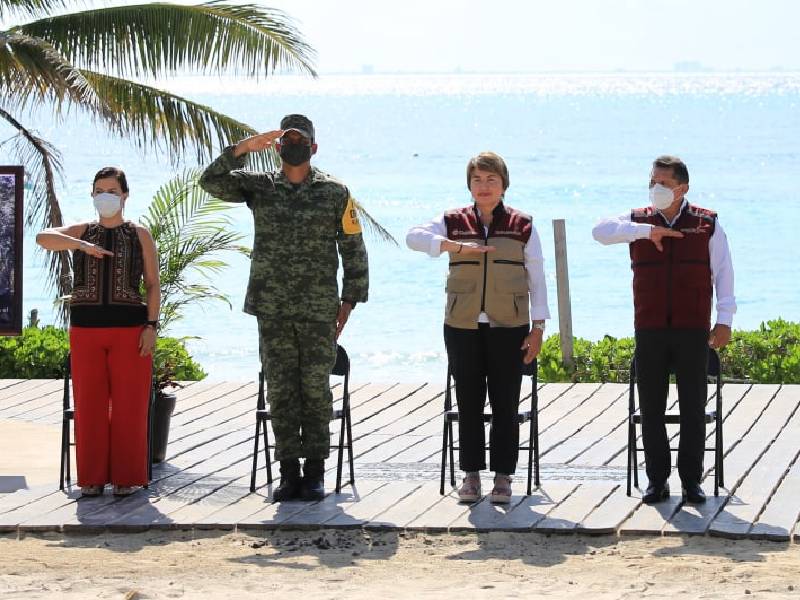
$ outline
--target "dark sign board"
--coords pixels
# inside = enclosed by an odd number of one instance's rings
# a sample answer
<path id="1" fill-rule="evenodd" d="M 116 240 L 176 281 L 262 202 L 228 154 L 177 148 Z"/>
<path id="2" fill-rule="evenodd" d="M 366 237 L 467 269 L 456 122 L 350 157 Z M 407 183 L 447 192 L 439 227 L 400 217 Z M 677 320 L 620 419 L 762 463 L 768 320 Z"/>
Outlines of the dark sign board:
<path id="1" fill-rule="evenodd" d="M 0 335 L 20 335 L 22 328 L 22 260 L 23 238 L 23 199 L 24 171 L 22 166 L 0 166 Z"/>

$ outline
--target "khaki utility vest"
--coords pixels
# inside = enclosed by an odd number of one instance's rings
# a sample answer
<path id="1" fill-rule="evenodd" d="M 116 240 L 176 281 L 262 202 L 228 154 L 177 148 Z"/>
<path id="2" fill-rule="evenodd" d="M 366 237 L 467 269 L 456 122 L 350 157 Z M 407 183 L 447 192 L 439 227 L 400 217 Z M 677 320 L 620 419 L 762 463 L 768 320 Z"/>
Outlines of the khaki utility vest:
<path id="1" fill-rule="evenodd" d="M 491 325 L 497 327 L 512 327 L 529 325 L 529 292 L 527 272 L 524 263 L 524 248 L 530 237 L 532 226 L 531 217 L 514 209 L 505 207 L 502 202 L 493 211 L 493 220 L 487 235 L 474 206 L 452 210 L 444 213 L 448 239 L 458 242 L 474 242 L 495 247 L 494 251 L 480 255 L 466 255 L 456 252 L 450 252 L 449 272 L 446 285 L 447 301 L 445 312 L 445 323 L 453 327 L 467 329 L 477 329 L 480 312 L 486 312 Z"/>

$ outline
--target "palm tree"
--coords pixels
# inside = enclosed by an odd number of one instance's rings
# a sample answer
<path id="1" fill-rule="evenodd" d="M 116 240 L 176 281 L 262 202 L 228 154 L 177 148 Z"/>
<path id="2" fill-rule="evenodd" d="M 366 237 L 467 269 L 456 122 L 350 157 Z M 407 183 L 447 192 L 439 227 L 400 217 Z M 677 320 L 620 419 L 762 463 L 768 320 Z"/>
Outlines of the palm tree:
<path id="1" fill-rule="evenodd" d="M 86 3 L 79 0 L 0 0 L 0 123 L 9 126 L 15 133 L 0 144 L 9 147 L 9 155 L 26 167 L 30 192 L 26 224 L 52 228 L 63 224 L 56 183 L 62 173 L 61 156 L 56 148 L 23 121 L 31 110 L 45 107 L 61 119 L 71 111 L 85 112 L 116 135 L 128 137 L 138 148 L 161 148 L 177 158 L 193 152 L 200 159 L 210 158 L 217 148 L 255 133 L 253 128 L 211 108 L 137 81 L 190 70 L 204 74 L 234 72 L 250 77 L 267 76 L 282 68 L 316 76 L 313 65 L 314 52 L 284 12 L 252 5 L 230 5 L 214 0 L 194 5 L 181 5 L 163 2 L 108 7 L 65 13 L 71 7 Z M 69 253 L 51 253 L 48 279 L 61 297 L 71 289 Z M 33 19 L 7 28 L 4 24 L 9 17 Z"/>

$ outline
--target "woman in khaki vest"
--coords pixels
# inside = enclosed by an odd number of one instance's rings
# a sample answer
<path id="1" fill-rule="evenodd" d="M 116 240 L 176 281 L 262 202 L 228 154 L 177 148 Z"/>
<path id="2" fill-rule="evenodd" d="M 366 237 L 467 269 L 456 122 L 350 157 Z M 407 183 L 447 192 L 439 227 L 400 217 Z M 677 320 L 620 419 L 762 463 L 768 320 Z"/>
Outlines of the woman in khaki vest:
<path id="1" fill-rule="evenodd" d="M 519 444 L 518 408 L 522 376 L 521 364 L 533 361 L 540 352 L 545 323 L 549 316 L 541 243 L 530 216 L 505 205 L 503 199 L 509 184 L 508 168 L 502 158 L 493 152 L 483 152 L 469 160 L 466 171 L 468 188 L 474 202 L 470 206 L 449 210 L 428 223 L 411 228 L 405 240 L 410 248 L 436 257 L 446 251 L 449 255 L 449 273 L 447 278 L 444 334 L 450 369 L 455 381 L 459 416 L 460 468 L 466 473 L 458 493 L 461 501 L 474 502 L 482 498 L 480 471 L 486 468 L 483 412 L 487 390 L 493 417 L 490 432 L 490 469 L 496 473 L 489 500 L 499 503 L 510 503 L 512 476 L 516 467 Z"/>

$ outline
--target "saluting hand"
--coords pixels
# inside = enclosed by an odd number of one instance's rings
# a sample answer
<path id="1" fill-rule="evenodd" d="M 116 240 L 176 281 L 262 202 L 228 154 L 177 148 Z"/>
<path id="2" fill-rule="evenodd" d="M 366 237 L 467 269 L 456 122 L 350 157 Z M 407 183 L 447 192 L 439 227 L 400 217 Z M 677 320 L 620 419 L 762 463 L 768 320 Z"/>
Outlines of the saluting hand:
<path id="1" fill-rule="evenodd" d="M 659 251 L 663 251 L 663 247 L 661 240 L 665 237 L 669 237 L 680 238 L 685 237 L 683 233 L 666 227 L 654 226 L 651 229 L 649 238 L 654 244 Z"/>
<path id="2" fill-rule="evenodd" d="M 247 138 L 239 142 L 234 149 L 234 155 L 238 157 L 246 153 L 262 151 L 273 146 L 275 142 L 283 135 L 284 130 L 275 130 L 255 135 Z"/>

